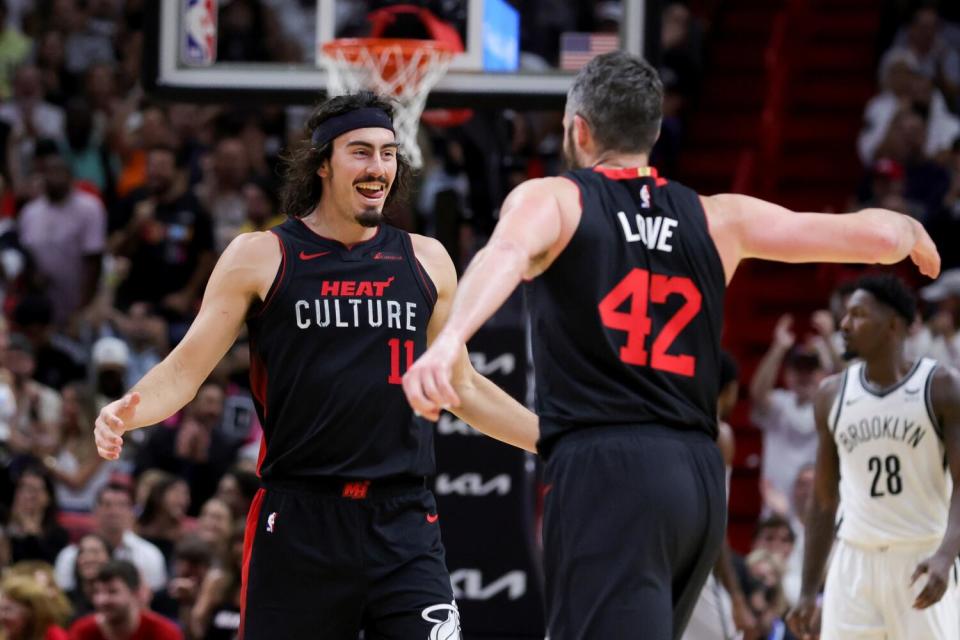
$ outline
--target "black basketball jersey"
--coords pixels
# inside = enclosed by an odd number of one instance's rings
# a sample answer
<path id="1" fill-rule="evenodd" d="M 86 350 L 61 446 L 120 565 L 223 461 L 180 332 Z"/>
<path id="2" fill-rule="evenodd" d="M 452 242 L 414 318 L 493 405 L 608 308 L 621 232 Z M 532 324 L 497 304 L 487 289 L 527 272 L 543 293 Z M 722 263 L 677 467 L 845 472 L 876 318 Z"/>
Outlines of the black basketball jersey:
<path id="1" fill-rule="evenodd" d="M 282 246 L 282 262 L 265 302 L 252 310 L 248 322 L 251 358 L 251 389 L 265 435 L 259 467 L 263 479 L 305 480 L 318 477 L 374 479 L 403 474 L 421 476 L 434 474 L 433 425 L 414 416 L 401 387 L 402 374 L 426 349 L 427 328 L 437 295 L 435 286 L 415 257 L 409 234 L 384 224 L 372 239 L 349 247 L 316 234 L 300 219 L 291 219 L 273 229 Z"/>
<path id="2" fill-rule="evenodd" d="M 541 428 L 541 449 L 548 452 L 555 440 L 565 433 L 594 426 L 659 424 L 678 429 L 701 430 L 715 437 L 723 300 L 725 284 L 722 262 L 708 231 L 705 214 L 696 192 L 659 177 L 652 167 L 623 169 L 582 169 L 564 174 L 579 187 L 583 214 L 571 241 L 546 272 L 528 285 L 536 386 L 536 406 Z"/>

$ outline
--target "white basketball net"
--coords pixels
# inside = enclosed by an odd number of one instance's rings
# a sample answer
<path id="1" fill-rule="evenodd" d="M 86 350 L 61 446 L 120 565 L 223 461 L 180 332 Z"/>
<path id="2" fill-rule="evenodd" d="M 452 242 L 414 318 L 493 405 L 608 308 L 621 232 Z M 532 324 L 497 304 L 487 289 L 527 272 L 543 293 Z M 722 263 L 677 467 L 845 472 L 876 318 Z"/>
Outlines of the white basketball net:
<path id="1" fill-rule="evenodd" d="M 364 43 L 354 43 L 341 47 L 325 49 L 322 58 L 328 73 L 327 95 L 332 96 L 366 90 L 394 99 L 397 106 L 394 118 L 394 126 L 401 149 L 413 167 L 420 168 L 423 163 L 422 155 L 416 140 L 419 122 L 429 92 L 445 73 L 453 56 L 452 52 L 429 46 L 433 41 L 423 41 L 424 45 L 413 48 L 412 53 L 406 53 L 400 44 L 379 45 L 374 50 Z"/>

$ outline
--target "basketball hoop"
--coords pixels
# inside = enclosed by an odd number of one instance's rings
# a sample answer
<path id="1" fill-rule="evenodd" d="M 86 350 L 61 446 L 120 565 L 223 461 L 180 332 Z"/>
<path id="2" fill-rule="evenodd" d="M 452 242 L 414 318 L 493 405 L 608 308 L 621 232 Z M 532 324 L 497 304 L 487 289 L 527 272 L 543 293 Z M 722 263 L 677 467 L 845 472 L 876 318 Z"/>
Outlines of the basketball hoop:
<path id="1" fill-rule="evenodd" d="M 400 146 L 412 166 L 418 168 L 422 166 L 422 156 L 416 140 L 419 121 L 425 106 L 427 95 L 445 73 L 456 51 L 456 46 L 441 41 L 391 38 L 346 38 L 333 40 L 322 45 L 323 61 L 328 73 L 328 94 L 332 96 L 366 90 L 394 98 L 397 104 L 394 124 Z"/>

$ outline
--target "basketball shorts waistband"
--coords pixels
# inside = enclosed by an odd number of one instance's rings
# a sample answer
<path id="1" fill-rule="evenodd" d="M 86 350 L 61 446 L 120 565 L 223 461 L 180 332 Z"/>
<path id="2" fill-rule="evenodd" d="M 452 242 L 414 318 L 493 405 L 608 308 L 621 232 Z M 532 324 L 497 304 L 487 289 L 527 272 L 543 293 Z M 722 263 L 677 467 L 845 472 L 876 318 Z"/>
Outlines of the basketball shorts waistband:
<path id="1" fill-rule="evenodd" d="M 427 487 L 426 478 L 418 476 L 392 476 L 374 479 L 352 478 L 324 476 L 312 478 L 288 478 L 263 480 L 262 485 L 267 490 L 290 491 L 325 497 L 337 497 L 350 500 L 363 500 L 393 497 L 413 493 Z"/>

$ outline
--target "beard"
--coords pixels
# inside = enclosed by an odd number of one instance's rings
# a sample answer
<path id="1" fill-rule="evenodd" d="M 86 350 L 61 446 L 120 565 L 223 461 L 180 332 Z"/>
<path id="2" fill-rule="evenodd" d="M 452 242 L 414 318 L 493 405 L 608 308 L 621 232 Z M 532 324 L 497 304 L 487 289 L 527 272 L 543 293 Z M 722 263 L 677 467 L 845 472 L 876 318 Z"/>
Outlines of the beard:
<path id="1" fill-rule="evenodd" d="M 355 219 L 362 227 L 373 228 L 378 226 L 384 221 L 384 216 L 382 212 L 373 208 L 369 208 L 357 214 Z"/>
<path id="2" fill-rule="evenodd" d="M 860 357 L 859 353 L 854 349 L 850 347 L 846 347 L 842 353 L 840 357 L 845 361 L 849 362 Z"/>

